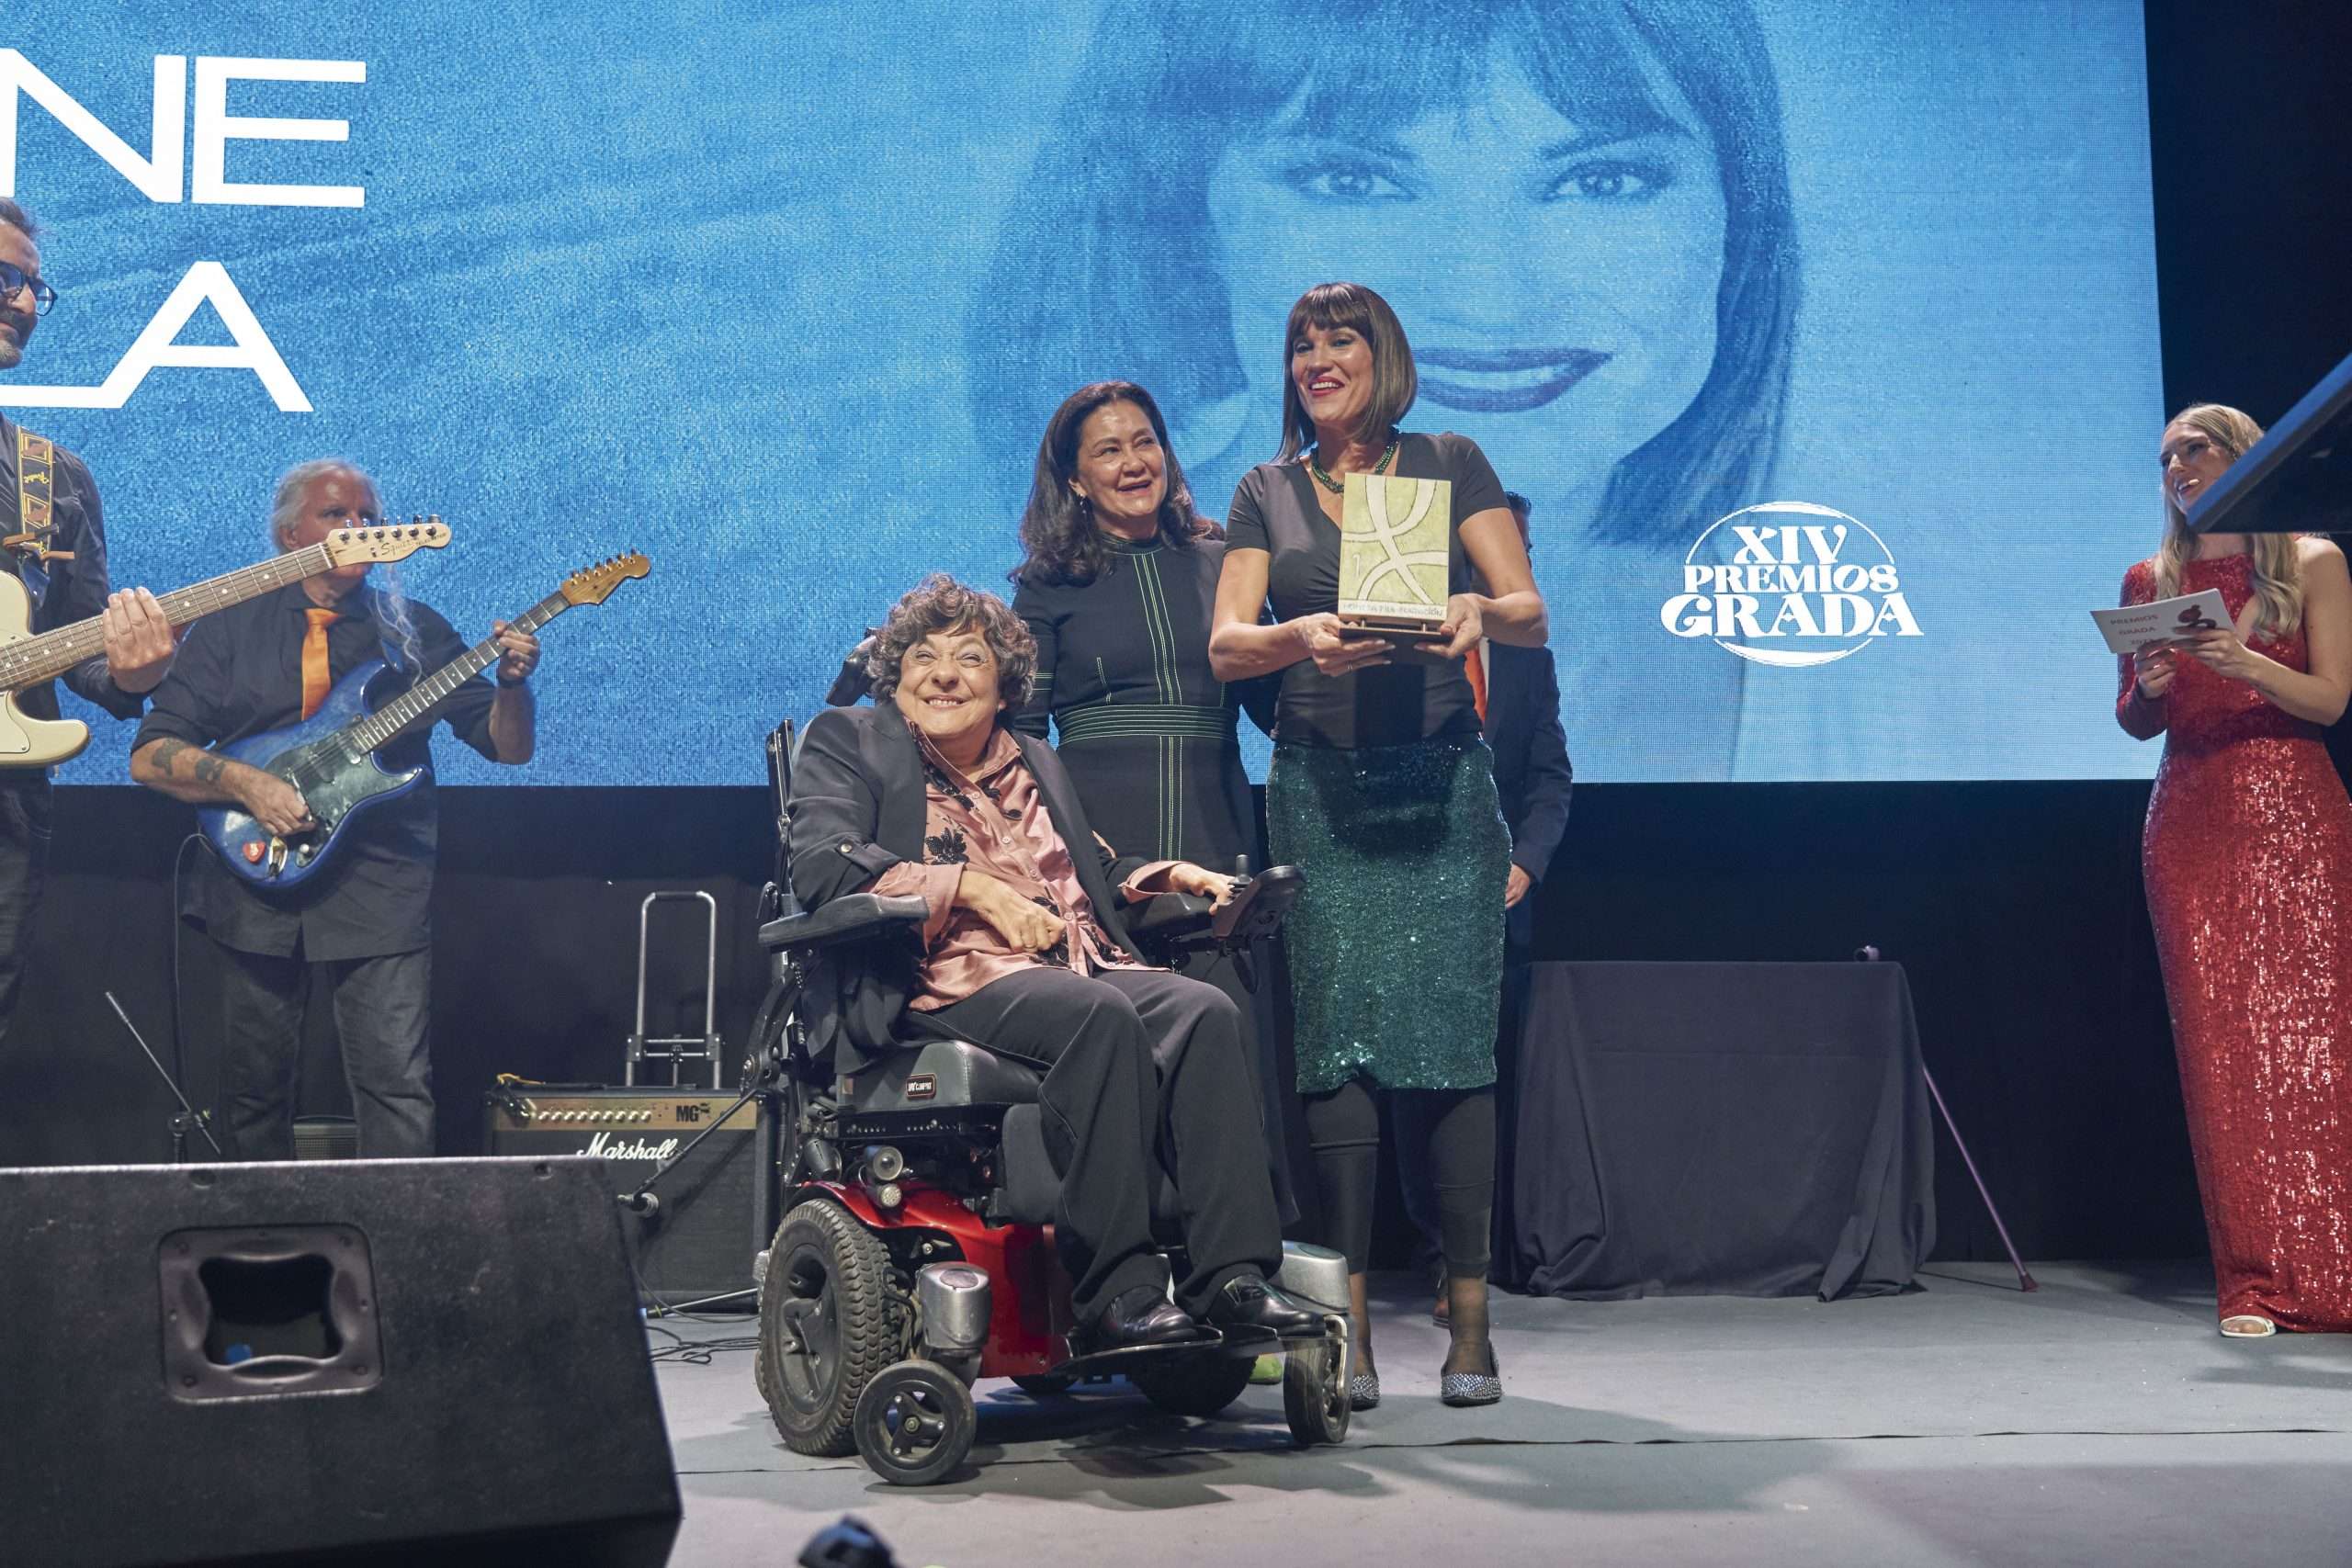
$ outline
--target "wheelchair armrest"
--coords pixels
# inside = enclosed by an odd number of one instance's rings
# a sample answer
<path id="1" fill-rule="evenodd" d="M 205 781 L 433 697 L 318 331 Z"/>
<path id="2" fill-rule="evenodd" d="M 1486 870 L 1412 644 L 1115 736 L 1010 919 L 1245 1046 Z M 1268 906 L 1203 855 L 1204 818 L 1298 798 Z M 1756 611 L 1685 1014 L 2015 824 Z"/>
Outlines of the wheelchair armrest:
<path id="1" fill-rule="evenodd" d="M 868 893 L 835 898 L 817 910 L 790 915 L 764 922 L 758 931 L 761 946 L 768 951 L 830 945 L 868 938 L 910 925 L 920 928 L 930 913 L 925 899 L 919 896 L 886 897 Z"/>
<path id="2" fill-rule="evenodd" d="M 1296 866 L 1276 866 L 1244 880 L 1223 908 L 1216 908 L 1208 897 L 1173 893 L 1156 895 L 1127 925 L 1137 943 L 1169 960 L 1184 953 L 1219 948 L 1237 949 L 1276 931 L 1304 889 L 1305 874 Z"/>
<path id="3" fill-rule="evenodd" d="M 1159 945 L 1208 931 L 1212 922 L 1212 900 L 1201 896 L 1170 892 L 1151 897 L 1126 923 L 1129 935 L 1139 942 Z"/>

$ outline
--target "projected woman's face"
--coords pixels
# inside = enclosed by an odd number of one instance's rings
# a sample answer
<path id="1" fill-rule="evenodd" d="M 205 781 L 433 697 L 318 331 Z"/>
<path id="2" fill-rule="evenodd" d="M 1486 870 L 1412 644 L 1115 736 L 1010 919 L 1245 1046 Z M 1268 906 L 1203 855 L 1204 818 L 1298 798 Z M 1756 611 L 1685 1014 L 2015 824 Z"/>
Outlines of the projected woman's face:
<path id="1" fill-rule="evenodd" d="M 1430 113 L 1377 142 L 1326 134 L 1299 118 L 1304 96 L 1277 116 L 1267 137 L 1232 149 L 1211 174 L 1208 194 L 1241 367 L 1261 405 L 1271 408 L 1287 307 L 1304 287 L 1336 276 L 1366 283 L 1392 302 L 1411 337 L 1420 383 L 1413 426 L 1454 429 L 1479 441 L 1507 484 L 1556 494 L 1600 483 L 1614 465 L 1676 419 L 1697 395 L 1713 364 L 1726 214 L 1715 149 L 1692 111 L 1661 81 L 1654 88 L 1669 118 L 1623 130 L 1588 129 L 1559 113 L 1508 56 L 1498 58 L 1477 99 Z"/>

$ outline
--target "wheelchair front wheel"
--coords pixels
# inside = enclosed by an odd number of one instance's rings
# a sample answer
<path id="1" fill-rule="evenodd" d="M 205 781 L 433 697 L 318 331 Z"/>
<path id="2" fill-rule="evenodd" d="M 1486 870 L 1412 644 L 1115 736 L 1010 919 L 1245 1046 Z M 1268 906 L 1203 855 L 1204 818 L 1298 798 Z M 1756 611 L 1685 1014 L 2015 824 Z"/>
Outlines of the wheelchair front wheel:
<path id="1" fill-rule="evenodd" d="M 857 1450 L 870 1469 L 889 1484 L 923 1486 L 943 1479 L 961 1465 L 969 1453 L 977 1429 L 977 1414 L 969 1390 L 953 1372 L 934 1362 L 910 1358 L 887 1366 L 872 1378 L 855 1404 L 854 1428 Z"/>
<path id="2" fill-rule="evenodd" d="M 1313 1342 L 1293 1344 L 1286 1353 L 1283 1382 L 1285 1418 L 1295 1443 L 1301 1449 L 1320 1445 L 1336 1445 L 1345 1440 L 1352 1412 L 1341 1371 L 1344 1350 L 1336 1334 Z"/>

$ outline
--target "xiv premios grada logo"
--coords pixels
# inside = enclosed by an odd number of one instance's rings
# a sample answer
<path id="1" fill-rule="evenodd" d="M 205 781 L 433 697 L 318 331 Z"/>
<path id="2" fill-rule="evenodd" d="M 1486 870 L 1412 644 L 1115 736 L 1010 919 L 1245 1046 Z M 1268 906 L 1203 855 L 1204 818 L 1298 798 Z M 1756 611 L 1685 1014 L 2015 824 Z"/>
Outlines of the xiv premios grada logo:
<path id="1" fill-rule="evenodd" d="M 1859 520 L 1830 508 L 1803 502 L 1771 502 L 1742 509 L 1719 520 L 1701 536 L 1685 558 L 1682 591 L 1664 602 L 1659 617 L 1666 629 L 1679 637 L 1708 637 L 1742 659 L 1766 665 L 1796 668 L 1825 664 L 1848 657 L 1879 637 L 1924 635 L 1905 597 L 1898 569 L 1883 538 Z"/>

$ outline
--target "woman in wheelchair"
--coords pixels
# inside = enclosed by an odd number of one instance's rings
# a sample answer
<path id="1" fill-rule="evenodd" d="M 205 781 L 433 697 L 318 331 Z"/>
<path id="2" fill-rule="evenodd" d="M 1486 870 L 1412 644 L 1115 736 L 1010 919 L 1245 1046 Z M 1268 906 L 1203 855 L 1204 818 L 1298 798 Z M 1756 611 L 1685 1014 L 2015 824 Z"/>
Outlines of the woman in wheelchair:
<path id="1" fill-rule="evenodd" d="M 1001 600 L 936 574 L 898 602 L 867 658 L 876 705 L 826 710 L 808 725 L 792 778 L 791 888 L 807 911 L 848 895 L 921 896 L 928 906 L 918 953 L 847 976 L 817 1032 L 838 1073 L 854 1073 L 910 1032 L 962 1040 L 1037 1066 L 1046 1148 L 1062 1183 L 1055 1235 L 1069 1276 L 1080 1352 L 1205 1339 L 1202 1323 L 1295 1335 L 1313 1331 L 1321 1316 L 1270 1286 L 1283 1252 L 1259 1112 L 1234 1003 L 1215 987 L 1147 965 L 1127 936 L 1122 908 L 1167 891 L 1227 898 L 1232 880 L 1188 863 L 1116 859 L 1091 831 L 1056 754 L 1001 722 L 1027 700 L 1036 659 L 1031 633 Z M 1179 1196 L 1188 1267 L 1167 1300 L 1152 1234 L 1151 1196 L 1164 1165 Z"/>

